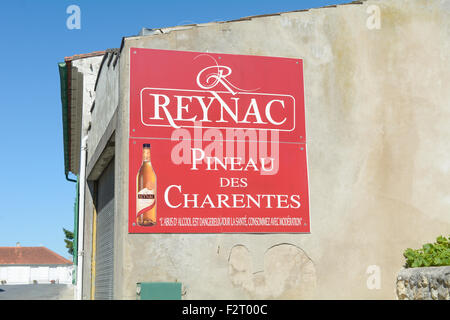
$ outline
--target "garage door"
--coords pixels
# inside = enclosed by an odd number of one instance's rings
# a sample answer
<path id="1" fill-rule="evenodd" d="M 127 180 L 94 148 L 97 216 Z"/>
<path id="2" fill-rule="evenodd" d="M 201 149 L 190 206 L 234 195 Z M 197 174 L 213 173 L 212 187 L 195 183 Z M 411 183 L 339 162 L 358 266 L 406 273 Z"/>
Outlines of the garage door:
<path id="1" fill-rule="evenodd" d="M 113 299 L 113 275 L 114 267 L 113 263 L 114 259 L 114 158 L 106 168 L 98 180 L 97 205 L 97 222 L 96 245 L 96 264 L 95 287 L 95 299 L 105 300 L 108 299 Z"/>
<path id="2" fill-rule="evenodd" d="M 37 283 L 48 283 L 49 281 L 49 267 L 47 266 L 32 266 L 30 271 L 31 277 L 31 281 L 37 281 Z"/>
<path id="3" fill-rule="evenodd" d="M 10 284 L 26 284 L 30 283 L 30 267 L 28 266 L 11 266 L 7 268 L 7 283 Z"/>

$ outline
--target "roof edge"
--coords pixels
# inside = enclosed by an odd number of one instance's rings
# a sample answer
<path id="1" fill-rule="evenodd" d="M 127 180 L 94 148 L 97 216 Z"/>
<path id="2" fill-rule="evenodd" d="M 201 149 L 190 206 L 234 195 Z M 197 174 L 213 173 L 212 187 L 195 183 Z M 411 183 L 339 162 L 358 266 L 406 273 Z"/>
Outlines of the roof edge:
<path id="1" fill-rule="evenodd" d="M 66 179 L 70 181 L 74 181 L 68 177 L 69 169 L 69 132 L 68 132 L 70 128 L 68 120 L 68 63 L 70 66 L 70 62 L 59 62 L 58 66 L 60 78 L 60 90 L 62 110 L 63 135 L 64 162 L 64 171 Z"/>
<path id="2" fill-rule="evenodd" d="M 66 62 L 69 61 L 71 61 L 81 59 L 98 56 L 104 55 L 106 51 L 104 50 L 102 51 L 95 51 L 90 53 L 82 54 L 76 54 L 72 56 L 69 56 L 64 58 Z"/>
<path id="3" fill-rule="evenodd" d="M 172 31 L 179 31 L 189 29 L 195 27 L 205 27 L 209 26 L 213 24 L 219 24 L 237 22 L 242 22 L 265 17 L 278 16 L 284 14 L 303 12 L 307 12 L 311 10 L 315 10 L 332 8 L 336 8 L 341 6 L 356 5 L 361 5 L 368 0 L 359 0 L 345 3 L 328 5 L 319 7 L 313 7 L 306 9 L 301 9 L 282 12 L 263 14 L 248 16 L 236 19 L 222 21 L 210 22 L 194 24 L 180 25 L 165 27 L 156 27 L 148 30 L 156 30 L 160 33 L 156 33 L 147 35 L 138 35 L 128 36 L 122 37 L 121 45 L 119 52 L 122 52 L 124 45 L 125 40 L 134 38 L 138 38 L 147 36 L 151 36 L 161 34 L 166 34 Z"/>

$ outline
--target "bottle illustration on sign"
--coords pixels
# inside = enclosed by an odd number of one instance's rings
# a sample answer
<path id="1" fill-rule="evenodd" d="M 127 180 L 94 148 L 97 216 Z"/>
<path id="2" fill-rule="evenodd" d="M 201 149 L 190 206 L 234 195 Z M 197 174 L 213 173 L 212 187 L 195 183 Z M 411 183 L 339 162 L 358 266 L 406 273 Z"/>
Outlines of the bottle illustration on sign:
<path id="1" fill-rule="evenodd" d="M 156 224 L 156 176 L 151 163 L 151 159 L 150 144 L 143 144 L 142 157 L 142 163 L 137 175 L 137 191 L 136 214 L 136 221 L 139 226 L 152 226 Z"/>

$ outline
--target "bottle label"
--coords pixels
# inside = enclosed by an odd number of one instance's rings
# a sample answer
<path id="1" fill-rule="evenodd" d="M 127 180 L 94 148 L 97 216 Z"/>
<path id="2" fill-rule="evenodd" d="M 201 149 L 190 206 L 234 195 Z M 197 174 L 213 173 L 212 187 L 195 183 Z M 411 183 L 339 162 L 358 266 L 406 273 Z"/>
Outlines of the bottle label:
<path id="1" fill-rule="evenodd" d="M 155 190 L 153 189 L 149 189 L 145 188 L 141 190 L 140 190 L 137 195 L 137 216 L 138 216 L 151 209 L 152 209 L 155 204 Z"/>

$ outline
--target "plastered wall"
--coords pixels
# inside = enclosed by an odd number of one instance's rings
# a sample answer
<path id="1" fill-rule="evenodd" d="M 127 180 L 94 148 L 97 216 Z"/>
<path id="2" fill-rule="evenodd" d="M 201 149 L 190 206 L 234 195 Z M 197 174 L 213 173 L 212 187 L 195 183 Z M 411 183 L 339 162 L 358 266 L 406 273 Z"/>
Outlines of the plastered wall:
<path id="1" fill-rule="evenodd" d="M 396 299 L 396 275 L 404 263 L 402 252 L 406 247 L 416 247 L 450 231 L 450 1 L 394 0 L 390 1 L 367 1 L 363 3 L 262 17 L 227 23 L 214 23 L 156 35 L 126 38 L 120 57 L 119 104 L 116 137 L 116 178 L 115 299 L 135 299 L 136 282 L 155 281 L 178 281 L 183 283 L 183 299 Z M 311 234 L 178 234 L 150 235 L 128 234 L 128 161 L 129 47 L 199 51 L 304 58 L 304 76 L 310 196 Z"/>

